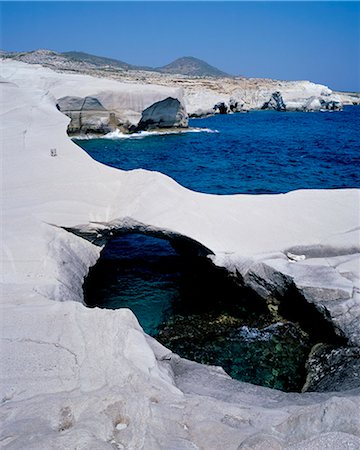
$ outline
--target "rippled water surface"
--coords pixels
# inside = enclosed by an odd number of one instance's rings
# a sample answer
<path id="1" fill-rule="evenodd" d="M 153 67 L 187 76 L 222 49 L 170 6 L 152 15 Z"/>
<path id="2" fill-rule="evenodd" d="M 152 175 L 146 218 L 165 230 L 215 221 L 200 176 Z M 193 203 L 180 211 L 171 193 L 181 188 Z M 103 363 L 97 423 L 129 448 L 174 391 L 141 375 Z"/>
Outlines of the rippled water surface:
<path id="1" fill-rule="evenodd" d="M 208 193 L 222 194 L 243 193 L 278 193 L 303 188 L 331 188 L 360 187 L 360 164 L 359 141 L 357 134 L 360 124 L 360 107 L 350 106 L 339 112 L 293 113 L 284 113 L 265 111 L 216 116 L 189 121 L 191 126 L 206 128 L 217 132 L 188 133 L 167 135 L 158 135 L 120 139 L 100 139 L 75 141 L 81 146 L 95 159 L 109 165 L 126 170 L 140 168 L 159 171 L 170 176 L 183 185 L 191 189 Z"/>

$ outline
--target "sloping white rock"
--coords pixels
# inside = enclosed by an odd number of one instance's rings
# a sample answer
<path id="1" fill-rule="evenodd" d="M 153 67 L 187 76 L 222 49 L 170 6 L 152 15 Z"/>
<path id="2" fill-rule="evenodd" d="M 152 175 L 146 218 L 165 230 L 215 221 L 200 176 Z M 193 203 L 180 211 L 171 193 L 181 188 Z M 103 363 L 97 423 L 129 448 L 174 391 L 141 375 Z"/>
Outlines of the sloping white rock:
<path id="1" fill-rule="evenodd" d="M 359 440 L 359 394 L 355 392 L 328 394 L 287 394 L 234 381 L 219 368 L 207 367 L 178 358 L 145 334 L 130 311 L 89 309 L 82 305 L 82 280 L 102 248 L 60 227 L 88 230 L 94 238 L 110 228 L 142 223 L 149 229 L 159 229 L 166 233 L 178 233 L 193 239 L 211 250 L 217 263 L 239 272 L 244 278 L 252 272 L 249 283 L 256 289 L 282 288 L 283 277 L 291 277 L 306 294 L 309 301 L 313 301 L 320 289 L 336 286 L 339 296 L 327 300 L 353 309 L 353 322 L 344 331 L 358 327 L 356 288 L 359 278 L 352 259 L 359 250 L 355 229 L 359 227 L 358 190 L 316 191 L 298 191 L 283 195 L 250 196 L 246 195 L 222 196 L 200 194 L 185 189 L 166 176 L 142 170 L 123 172 L 97 163 L 67 138 L 66 129 L 69 119 L 56 109 L 56 97 L 80 93 L 86 96 L 109 81 L 92 80 L 92 87 L 83 86 L 83 78 L 54 76 L 42 68 L 7 64 L 4 73 L 7 82 L 0 83 L 3 180 L 2 239 L 1 352 L 2 446 L 6 449 L 109 449 L 113 448 L 144 449 L 207 449 L 268 448 L 269 442 L 280 448 L 301 448 L 301 444 L 329 442 L 329 435 L 338 443 L 345 436 L 350 444 Z M 326 279 L 312 280 L 313 260 L 317 258 L 322 272 L 329 268 Z M 292 262 L 285 256 L 288 252 L 307 256 L 304 261 Z M 57 156 L 50 156 L 55 147 Z"/>
<path id="2" fill-rule="evenodd" d="M 96 78 L 91 76 L 79 74 L 68 74 L 58 73 L 40 66 L 27 64 L 16 61 L 9 61 L 5 60 L 1 62 L 1 76 L 6 80 L 10 80 L 25 88 L 39 88 L 47 91 L 53 95 L 56 99 L 60 99 L 64 97 L 77 97 L 83 98 L 88 97 L 95 98 L 108 111 L 114 113 L 119 120 L 123 123 L 129 122 L 132 124 L 137 124 L 141 117 L 142 111 L 157 102 L 170 97 L 183 101 L 183 94 L 182 89 L 151 84 L 143 84 L 139 90 L 139 84 L 126 83 L 102 78 Z"/>

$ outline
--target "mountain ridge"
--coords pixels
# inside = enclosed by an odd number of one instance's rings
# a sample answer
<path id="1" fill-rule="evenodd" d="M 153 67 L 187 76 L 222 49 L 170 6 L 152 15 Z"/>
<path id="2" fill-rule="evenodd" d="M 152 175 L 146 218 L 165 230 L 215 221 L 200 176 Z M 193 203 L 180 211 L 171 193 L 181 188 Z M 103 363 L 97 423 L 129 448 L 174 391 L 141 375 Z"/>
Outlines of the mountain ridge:
<path id="1" fill-rule="evenodd" d="M 186 56 L 178 58 L 165 66 L 155 68 L 162 73 L 179 74 L 191 76 L 202 76 L 225 77 L 229 77 L 230 75 L 200 59 L 192 56 Z"/>
<path id="2" fill-rule="evenodd" d="M 1 51 L 2 58 L 10 58 L 19 60 L 24 62 L 48 65 L 57 65 L 67 69 L 71 69 L 78 64 L 82 67 L 86 67 L 89 69 L 107 69 L 131 71 L 133 70 L 154 72 L 178 75 L 207 77 L 230 77 L 232 76 L 200 59 L 192 56 L 186 56 L 178 58 L 168 64 L 158 67 L 140 66 L 130 64 L 118 59 L 95 55 L 80 51 L 74 51 L 58 52 L 47 49 L 39 49 L 27 52 L 11 52 Z"/>

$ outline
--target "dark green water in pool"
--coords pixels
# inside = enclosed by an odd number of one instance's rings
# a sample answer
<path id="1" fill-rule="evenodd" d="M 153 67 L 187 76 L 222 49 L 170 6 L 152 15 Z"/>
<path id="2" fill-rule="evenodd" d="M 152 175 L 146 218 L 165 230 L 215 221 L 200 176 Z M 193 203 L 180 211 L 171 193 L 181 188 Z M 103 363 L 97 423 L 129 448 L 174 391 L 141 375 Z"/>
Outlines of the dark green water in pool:
<path id="1" fill-rule="evenodd" d="M 252 293 L 238 287 L 234 281 L 221 270 L 216 268 L 205 258 L 192 258 L 177 254 L 167 241 L 141 235 L 126 235 L 112 240 L 103 251 L 100 259 L 92 269 L 84 285 L 85 298 L 88 305 L 114 309 L 128 307 L 134 312 L 145 331 L 179 355 L 198 362 L 223 366 L 228 374 L 239 380 L 287 391 L 300 391 L 305 379 L 305 361 L 313 343 L 307 334 L 294 324 L 273 316 L 263 302 Z"/>

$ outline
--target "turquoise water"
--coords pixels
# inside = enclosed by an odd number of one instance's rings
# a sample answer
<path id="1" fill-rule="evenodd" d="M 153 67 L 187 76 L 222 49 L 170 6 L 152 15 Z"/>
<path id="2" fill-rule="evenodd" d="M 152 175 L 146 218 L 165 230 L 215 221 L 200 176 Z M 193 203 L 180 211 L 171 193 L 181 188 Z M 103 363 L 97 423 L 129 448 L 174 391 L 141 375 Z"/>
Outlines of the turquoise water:
<path id="1" fill-rule="evenodd" d="M 146 332 L 152 335 L 157 334 L 159 325 L 168 319 L 171 315 L 174 303 L 181 299 L 179 283 L 180 273 L 184 268 L 184 262 L 176 253 L 167 241 L 161 240 L 140 235 L 128 235 L 112 240 L 104 250 L 99 261 L 91 271 L 85 285 L 85 297 L 88 304 L 114 309 L 122 307 L 127 307 L 133 310 Z"/>
<path id="2" fill-rule="evenodd" d="M 300 391 L 305 379 L 304 366 L 313 341 L 299 326 L 272 316 L 264 303 L 252 293 L 240 288 L 222 271 L 213 267 L 206 259 L 185 257 L 177 254 L 167 241 L 141 235 L 128 235 L 113 239 L 105 248 L 97 264 L 91 269 L 84 285 L 85 300 L 88 305 L 112 309 L 128 307 L 134 312 L 145 331 L 156 338 L 167 347 L 184 357 L 203 363 L 220 365 L 232 376 L 237 379 L 289 391 Z"/>
<path id="3" fill-rule="evenodd" d="M 113 239 L 102 253 L 100 260 L 90 272 L 84 286 L 85 297 L 88 305 L 114 309 L 126 306 L 134 311 L 145 331 L 182 356 L 204 363 L 221 365 L 231 375 L 237 379 L 289 391 L 300 391 L 305 378 L 305 362 L 311 345 L 327 338 L 320 335 L 314 340 L 296 324 L 271 314 L 264 304 L 252 294 L 238 288 L 232 280 L 202 260 L 191 259 L 178 255 L 166 241 L 138 235 L 129 235 Z M 159 135 L 112 140 L 102 139 L 77 141 L 92 157 L 106 164 L 124 169 L 143 168 L 160 171 L 169 175 L 185 186 L 198 191 L 221 194 L 238 193 L 278 193 L 300 188 L 327 188 L 360 187 L 359 148 L 355 130 L 359 123 L 360 108 L 349 107 L 339 113 L 293 113 L 259 112 L 213 117 L 191 121 L 191 126 L 207 128 L 213 131 L 170 135 Z"/>

